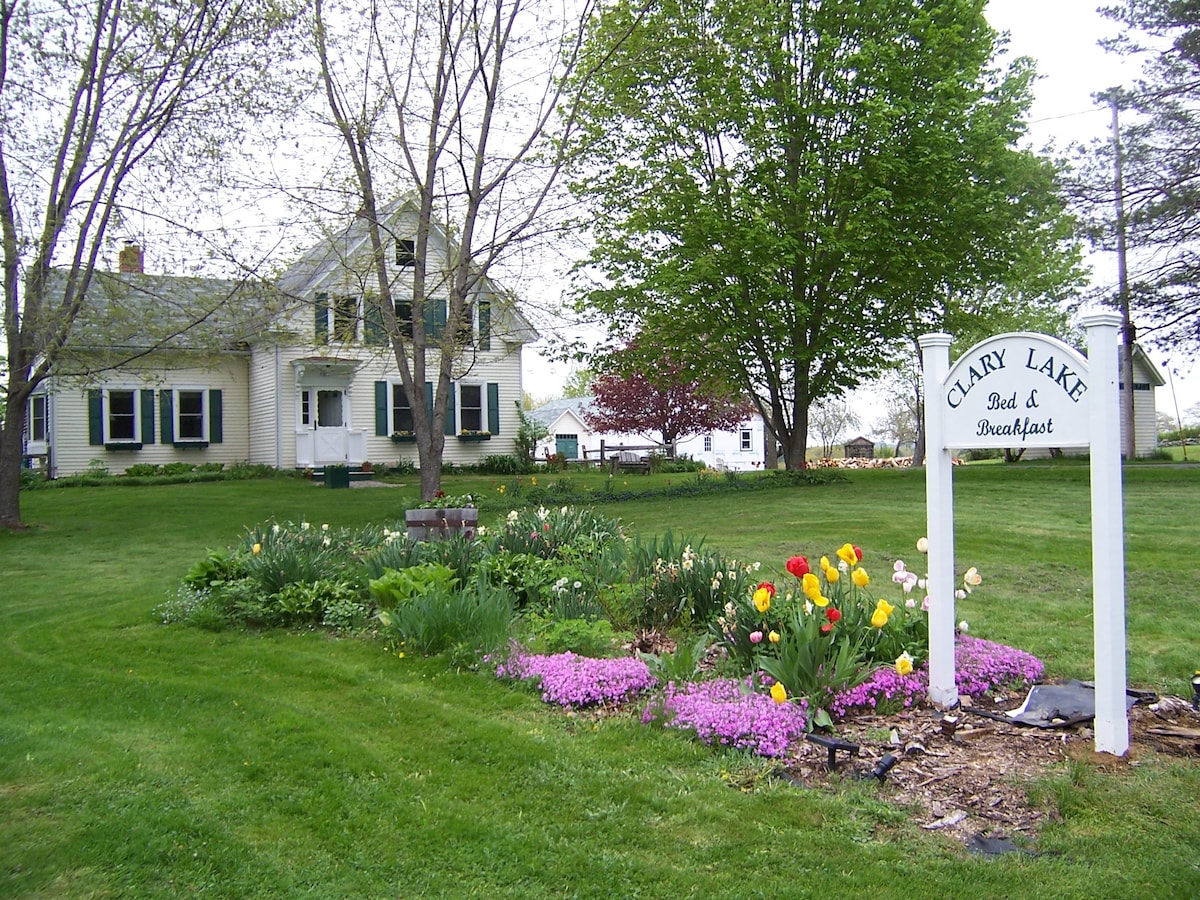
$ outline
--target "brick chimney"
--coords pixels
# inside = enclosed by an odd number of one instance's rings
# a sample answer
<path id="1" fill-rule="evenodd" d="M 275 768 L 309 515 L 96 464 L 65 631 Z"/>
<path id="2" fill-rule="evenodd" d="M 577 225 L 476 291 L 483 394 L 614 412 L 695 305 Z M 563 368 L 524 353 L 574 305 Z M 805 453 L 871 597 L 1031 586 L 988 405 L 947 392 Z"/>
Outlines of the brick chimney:
<path id="1" fill-rule="evenodd" d="M 125 274 L 143 274 L 143 251 L 136 243 L 129 241 L 119 253 L 119 272 Z"/>

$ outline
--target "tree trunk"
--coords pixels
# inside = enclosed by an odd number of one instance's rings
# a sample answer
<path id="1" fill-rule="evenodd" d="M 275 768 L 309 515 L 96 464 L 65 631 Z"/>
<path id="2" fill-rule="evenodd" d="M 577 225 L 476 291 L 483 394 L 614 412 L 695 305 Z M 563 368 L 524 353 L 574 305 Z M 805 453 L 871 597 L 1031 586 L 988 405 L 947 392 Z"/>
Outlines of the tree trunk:
<path id="1" fill-rule="evenodd" d="M 923 402 L 919 400 L 917 405 L 916 430 L 911 466 L 916 468 L 925 464 L 926 451 L 925 407 Z"/>
<path id="2" fill-rule="evenodd" d="M 20 516 L 20 476 L 23 452 L 23 438 L 25 426 L 25 401 L 10 402 L 0 435 L 0 529 L 19 530 L 26 528 Z"/>

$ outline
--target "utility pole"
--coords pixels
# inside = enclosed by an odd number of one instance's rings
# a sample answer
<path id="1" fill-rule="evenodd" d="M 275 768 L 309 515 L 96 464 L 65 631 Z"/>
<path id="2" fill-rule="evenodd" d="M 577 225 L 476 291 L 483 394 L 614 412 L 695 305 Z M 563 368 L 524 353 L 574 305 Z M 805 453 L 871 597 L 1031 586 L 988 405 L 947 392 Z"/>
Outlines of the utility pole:
<path id="1" fill-rule="evenodd" d="M 1120 371 L 1121 390 L 1120 399 L 1124 420 L 1122 439 L 1122 453 L 1128 462 L 1136 457 L 1136 431 L 1134 414 L 1133 367 L 1133 351 L 1135 339 L 1135 330 L 1131 319 L 1126 254 L 1126 229 L 1124 209 L 1124 199 L 1122 147 L 1119 126 L 1119 109 L 1122 92 L 1120 88 L 1113 88 L 1101 96 L 1110 103 L 1112 118 L 1112 136 L 1114 156 L 1114 178 L 1118 276 L 1118 298 L 1122 322 L 1122 347 Z"/>

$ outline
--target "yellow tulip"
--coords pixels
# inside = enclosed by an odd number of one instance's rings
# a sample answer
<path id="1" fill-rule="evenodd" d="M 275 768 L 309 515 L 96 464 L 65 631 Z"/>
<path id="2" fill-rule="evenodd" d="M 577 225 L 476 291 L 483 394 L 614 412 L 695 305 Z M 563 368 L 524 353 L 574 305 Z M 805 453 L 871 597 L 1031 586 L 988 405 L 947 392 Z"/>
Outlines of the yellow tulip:
<path id="1" fill-rule="evenodd" d="M 851 566 L 856 565 L 858 561 L 858 556 L 852 544 L 847 543 L 837 550 L 837 556 L 846 563 Z"/>
<path id="2" fill-rule="evenodd" d="M 822 556 L 820 560 L 820 566 L 823 571 L 831 568 L 830 559 L 826 556 Z"/>
<path id="3" fill-rule="evenodd" d="M 777 631 L 771 630 L 768 635 L 768 639 L 770 643 L 778 643 L 781 638 L 780 634 Z"/>
<path id="4" fill-rule="evenodd" d="M 871 625 L 878 629 L 882 629 L 888 622 L 889 615 L 890 614 L 881 609 L 877 609 L 874 613 L 871 620 Z"/>
<path id="5" fill-rule="evenodd" d="M 826 607 L 830 603 L 830 599 L 819 594 L 817 596 L 812 598 L 813 603 L 820 607 Z"/>
<path id="6" fill-rule="evenodd" d="M 840 572 L 835 568 L 831 567 L 825 571 L 825 575 L 828 582 L 831 584 L 837 583 L 840 578 Z"/>
<path id="7" fill-rule="evenodd" d="M 262 547 L 261 543 L 254 543 L 252 547 L 252 554 L 257 555 L 261 553 Z"/>
<path id="8" fill-rule="evenodd" d="M 818 577 L 814 574 L 810 572 L 805 574 L 802 578 L 801 583 L 802 589 L 805 596 L 814 601 L 820 596 L 820 582 Z"/>
<path id="9" fill-rule="evenodd" d="M 876 611 L 883 611 L 886 616 L 890 616 L 894 611 L 895 607 L 882 598 L 877 602 Z"/>
<path id="10" fill-rule="evenodd" d="M 852 572 L 851 577 L 852 580 L 855 585 L 861 588 L 865 587 L 870 583 L 869 575 L 863 569 L 858 568 Z"/>
<path id="11" fill-rule="evenodd" d="M 781 704 L 787 701 L 787 691 L 781 683 L 777 682 L 771 687 L 770 694 L 774 702 Z"/>
<path id="12" fill-rule="evenodd" d="M 758 588 L 753 595 L 753 602 L 755 607 L 759 613 L 766 613 L 770 607 L 771 599 L 770 592 L 765 588 Z"/>
<path id="13" fill-rule="evenodd" d="M 905 651 L 895 662 L 896 673 L 903 676 L 910 674 L 913 670 L 913 658 Z"/>

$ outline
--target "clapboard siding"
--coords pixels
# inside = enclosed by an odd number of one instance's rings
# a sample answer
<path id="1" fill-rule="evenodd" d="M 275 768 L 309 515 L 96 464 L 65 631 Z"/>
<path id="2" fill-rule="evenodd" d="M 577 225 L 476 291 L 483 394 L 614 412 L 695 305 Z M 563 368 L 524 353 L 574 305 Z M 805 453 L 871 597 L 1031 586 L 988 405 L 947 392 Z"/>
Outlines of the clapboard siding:
<path id="1" fill-rule="evenodd" d="M 227 465 L 249 459 L 248 430 L 247 364 L 245 356 L 238 356 L 202 367 L 173 367 L 158 371 L 145 368 L 118 370 L 87 386 L 51 387 L 51 431 L 53 435 L 52 474 L 58 477 L 83 471 L 94 463 L 104 467 L 112 474 L 121 474 L 132 464 L 204 463 L 219 462 Z M 89 443 L 89 390 L 102 390 L 105 386 L 154 391 L 154 441 L 134 450 L 115 450 Z M 221 391 L 222 441 L 200 448 L 180 449 L 161 440 L 161 416 L 160 393 L 178 386 Z"/>

